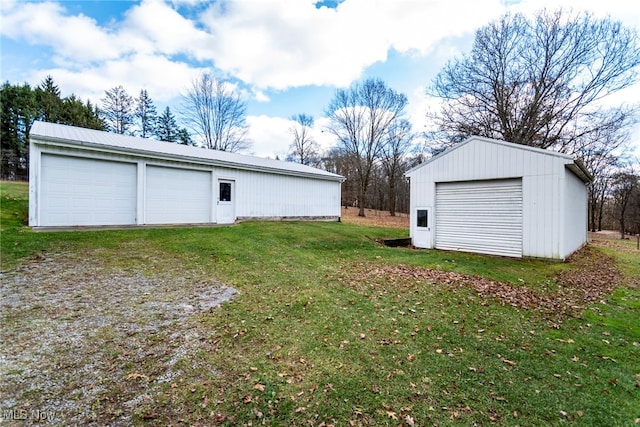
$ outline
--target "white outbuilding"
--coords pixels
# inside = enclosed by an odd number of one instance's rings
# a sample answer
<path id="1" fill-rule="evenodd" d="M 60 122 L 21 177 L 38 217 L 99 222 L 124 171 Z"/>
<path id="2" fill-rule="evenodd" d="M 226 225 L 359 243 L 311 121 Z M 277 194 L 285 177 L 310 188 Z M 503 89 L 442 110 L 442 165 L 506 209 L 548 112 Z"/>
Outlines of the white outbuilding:
<path id="1" fill-rule="evenodd" d="M 472 137 L 407 172 L 410 183 L 410 232 L 413 245 L 417 247 L 480 253 L 516 257 L 531 257 L 563 260 L 586 243 L 588 228 L 587 220 L 588 186 L 593 178 L 581 162 L 565 154 L 482 137 Z"/>
<path id="2" fill-rule="evenodd" d="M 44 122 L 34 122 L 30 132 L 29 225 L 33 227 L 120 226 L 159 224 L 225 224 L 247 219 L 298 219 L 339 220 L 342 176 L 300 164 L 176 144 Z"/>

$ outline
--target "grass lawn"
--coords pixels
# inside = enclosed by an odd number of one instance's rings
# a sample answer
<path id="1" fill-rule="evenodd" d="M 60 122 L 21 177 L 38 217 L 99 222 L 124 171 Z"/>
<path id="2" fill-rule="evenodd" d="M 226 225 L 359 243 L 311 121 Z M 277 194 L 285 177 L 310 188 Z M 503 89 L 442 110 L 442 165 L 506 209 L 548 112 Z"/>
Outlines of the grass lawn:
<path id="1" fill-rule="evenodd" d="M 594 243 L 583 260 L 561 263 L 380 246 L 375 239 L 407 236 L 407 230 L 341 223 L 309 222 L 247 222 L 228 227 L 118 230 L 81 232 L 33 232 L 25 226 L 28 205 L 26 184 L 1 182 L 1 270 L 11 270 L 44 254 L 64 252 L 92 254 L 91 261 L 114 271 L 135 271 L 147 276 L 188 272 L 195 277 L 212 277 L 240 291 L 233 299 L 214 310 L 194 315 L 193 321 L 208 331 L 203 349 L 184 361 L 181 375 L 155 388 L 153 395 L 132 410 L 135 424 L 170 425 L 540 425 L 628 426 L 640 423 L 640 288 L 640 253 L 632 246 Z M 593 301 L 553 310 L 553 301 L 565 299 L 563 276 L 599 269 L 596 264 L 612 258 L 621 275 L 593 276 L 597 287 L 612 290 Z M 110 424 L 117 414 L 98 413 L 101 424 Z M 482 289 L 498 289 L 496 296 Z"/>

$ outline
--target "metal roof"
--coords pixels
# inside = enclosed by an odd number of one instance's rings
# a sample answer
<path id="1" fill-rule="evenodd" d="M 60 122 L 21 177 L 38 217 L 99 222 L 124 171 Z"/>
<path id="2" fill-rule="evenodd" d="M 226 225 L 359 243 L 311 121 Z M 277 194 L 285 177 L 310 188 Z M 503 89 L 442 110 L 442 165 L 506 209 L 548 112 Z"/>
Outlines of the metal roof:
<path id="1" fill-rule="evenodd" d="M 595 179 L 580 160 L 574 158 L 570 155 L 550 150 L 513 143 L 501 140 L 478 136 L 472 136 L 464 141 L 451 147 L 409 170 L 403 175 L 408 176 L 417 170 L 445 155 L 473 141 L 480 141 L 490 143 L 507 147 L 530 151 L 543 155 L 548 155 L 565 159 L 566 160 L 565 167 L 586 183 L 591 183 Z"/>
<path id="2" fill-rule="evenodd" d="M 197 163 L 239 169 L 250 170 L 339 181 L 344 181 L 345 177 L 333 173 L 301 164 L 203 148 L 183 145 L 179 144 L 83 128 L 46 122 L 34 121 L 30 131 L 30 138 L 39 144 L 47 144 L 72 148 L 91 149 L 106 152 L 116 152 L 122 154 L 137 155 L 171 160 Z"/>

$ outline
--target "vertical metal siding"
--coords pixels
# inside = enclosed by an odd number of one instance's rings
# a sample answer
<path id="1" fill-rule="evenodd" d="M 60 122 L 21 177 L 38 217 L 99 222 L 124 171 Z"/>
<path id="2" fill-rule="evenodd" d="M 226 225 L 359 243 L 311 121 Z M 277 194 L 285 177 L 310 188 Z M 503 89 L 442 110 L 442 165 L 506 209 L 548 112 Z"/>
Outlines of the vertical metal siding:
<path id="1" fill-rule="evenodd" d="M 246 171 L 233 171 L 236 178 L 236 211 L 238 217 L 258 218 L 263 217 L 340 217 L 340 182 L 301 177 Z M 220 177 L 229 175 L 220 170 Z"/>
<path id="2" fill-rule="evenodd" d="M 436 184 L 436 248 L 518 257 L 522 257 L 522 179 L 512 179 L 510 180 L 501 180 L 441 183 Z"/>

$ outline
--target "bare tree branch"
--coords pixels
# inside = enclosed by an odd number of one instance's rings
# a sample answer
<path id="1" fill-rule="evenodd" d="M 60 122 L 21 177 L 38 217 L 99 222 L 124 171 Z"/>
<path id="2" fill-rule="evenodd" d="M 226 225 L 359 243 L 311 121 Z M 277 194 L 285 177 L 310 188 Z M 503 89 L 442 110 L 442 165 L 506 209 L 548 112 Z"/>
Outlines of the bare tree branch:
<path id="1" fill-rule="evenodd" d="M 208 73 L 204 73 L 199 77 L 195 79 L 184 97 L 184 117 L 194 133 L 200 137 L 202 145 L 206 148 L 233 152 L 245 150 L 251 146 L 247 138 L 246 111 L 246 105 L 235 92 L 232 86 L 228 81 L 219 79 Z"/>

